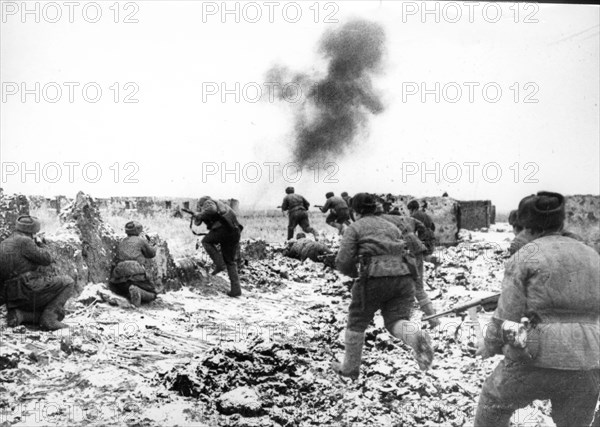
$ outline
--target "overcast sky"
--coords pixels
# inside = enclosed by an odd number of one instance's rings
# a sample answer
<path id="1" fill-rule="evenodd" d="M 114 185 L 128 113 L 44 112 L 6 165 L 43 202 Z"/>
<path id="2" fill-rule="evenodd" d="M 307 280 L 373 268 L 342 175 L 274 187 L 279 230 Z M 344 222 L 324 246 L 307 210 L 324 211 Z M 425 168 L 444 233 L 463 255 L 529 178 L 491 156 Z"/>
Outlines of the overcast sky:
<path id="1" fill-rule="evenodd" d="M 573 194 L 600 193 L 599 108 L 599 6 L 565 5 L 499 5 L 427 2 L 432 13 L 424 14 L 422 2 L 377 1 L 305 2 L 228 2 L 229 8 L 240 12 L 222 16 L 222 2 L 171 1 L 77 3 L 71 10 L 63 3 L 29 2 L 32 13 L 23 14 L 22 2 L 2 2 L 0 79 L 2 83 L 0 135 L 3 189 L 7 192 L 74 196 L 79 189 L 100 197 L 139 195 L 239 198 L 243 207 L 277 206 L 288 184 L 315 204 L 323 201 L 325 191 L 370 191 L 421 196 L 441 195 L 445 191 L 457 199 L 491 199 L 501 212 L 512 209 L 524 195 L 544 189 Z M 367 130 L 346 154 L 323 160 L 333 164 L 305 169 L 298 180 L 291 153 L 294 142 L 294 115 L 299 102 L 269 100 L 266 73 L 275 65 L 312 76 L 323 76 L 327 64 L 317 51 L 322 35 L 356 17 L 378 22 L 386 31 L 386 53 L 380 72 L 372 76 L 372 84 L 381 95 L 385 111 L 368 119 Z M 257 101 L 256 88 L 263 88 L 263 99 Z M 221 99 L 223 85 L 233 91 Z M 233 171 L 222 177 L 223 167 Z M 431 90 L 422 100 L 422 89 Z M 33 172 L 22 176 L 24 167 Z"/>

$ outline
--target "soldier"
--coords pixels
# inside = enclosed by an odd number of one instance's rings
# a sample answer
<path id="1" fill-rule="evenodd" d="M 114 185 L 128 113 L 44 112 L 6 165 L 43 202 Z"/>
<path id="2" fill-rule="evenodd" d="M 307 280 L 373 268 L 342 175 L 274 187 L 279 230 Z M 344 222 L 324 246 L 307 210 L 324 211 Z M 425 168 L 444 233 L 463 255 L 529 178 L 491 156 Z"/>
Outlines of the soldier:
<path id="1" fill-rule="evenodd" d="M 510 255 L 512 255 L 516 252 L 522 247 L 534 239 L 529 231 L 524 231 L 522 226 L 520 226 L 518 219 L 518 210 L 512 210 L 509 215 L 509 223 L 513 228 L 513 232 L 515 235 L 515 237 L 511 243 L 508 250 Z"/>
<path id="2" fill-rule="evenodd" d="M 513 226 L 513 232 L 515 233 L 515 237 L 511 243 L 508 250 L 510 256 L 515 253 L 521 248 L 535 239 L 535 237 L 530 230 L 524 229 L 520 224 L 518 218 L 518 213 L 515 209 L 509 213 L 509 224 Z M 577 240 L 582 241 L 582 238 L 578 235 L 569 231 L 561 229 L 560 234 L 563 236 L 572 238 Z"/>
<path id="3" fill-rule="evenodd" d="M 110 287 L 112 291 L 120 295 L 127 296 L 134 306 L 140 307 L 142 303 L 147 303 L 156 299 L 157 293 L 156 288 L 151 279 L 147 275 L 144 265 L 146 259 L 154 258 L 156 254 L 156 250 L 154 244 L 150 244 L 149 239 L 141 237 L 143 230 L 143 225 L 136 221 L 130 221 L 125 226 L 125 232 L 127 237 L 120 242 L 117 249 L 116 264 L 111 276 L 110 283 Z"/>
<path id="4" fill-rule="evenodd" d="M 307 211 L 310 206 L 309 202 L 302 196 L 295 193 L 294 187 L 286 187 L 286 195 L 284 198 L 281 206 L 282 212 L 288 211 L 288 228 L 287 241 L 293 238 L 295 228 L 298 224 L 305 233 L 312 233 L 317 241 L 319 239 L 316 231 L 310 225 Z"/>
<path id="5" fill-rule="evenodd" d="M 354 283 L 345 336 L 345 355 L 342 363 L 332 362 L 332 369 L 340 375 L 353 378 L 358 378 L 361 362 L 361 357 L 365 331 L 372 320 L 376 311 L 381 309 L 386 328 L 395 337 L 401 340 L 413 348 L 415 357 L 421 369 L 425 370 L 429 368 L 433 359 L 433 352 L 429 335 L 409 321 L 414 297 L 414 279 L 417 275 L 414 258 L 407 255 L 405 244 L 397 227 L 380 217 L 375 216 L 376 202 L 374 196 L 366 193 L 360 193 L 353 197 L 353 207 L 357 216 L 357 221 L 350 225 L 343 238 L 336 259 L 336 267 L 342 273 L 352 277 L 360 277 Z M 359 261 L 361 270 L 356 270 Z"/>
<path id="6" fill-rule="evenodd" d="M 194 222 L 197 227 L 204 222 L 209 230 L 209 232 L 202 240 L 202 246 L 213 261 L 214 265 L 213 276 L 227 268 L 231 288 L 228 294 L 231 297 L 237 297 L 241 295 L 241 288 L 236 260 L 236 254 L 238 253 L 240 238 L 243 227 L 238 221 L 234 211 L 229 206 L 222 202 L 206 196 L 199 199 L 198 206 L 200 211 L 195 214 L 194 218 Z M 220 246 L 220 252 L 217 246 L 218 243 Z"/>
<path id="7" fill-rule="evenodd" d="M 434 315 L 436 312 L 430 299 L 427 293 L 424 289 L 424 254 L 428 250 L 414 232 L 417 229 L 421 229 L 425 227 L 421 222 L 411 217 L 405 217 L 393 215 L 391 214 L 382 214 L 381 217 L 386 220 L 397 226 L 401 233 L 404 240 L 406 241 L 407 247 L 415 257 L 418 273 L 418 278 L 415 282 L 415 297 L 421 309 L 425 315 Z M 429 324 L 433 327 L 439 326 L 440 322 L 438 318 L 429 320 Z"/>
<path id="8" fill-rule="evenodd" d="M 423 211 L 419 209 L 419 204 L 417 200 L 413 200 L 407 204 L 411 217 L 412 217 L 424 224 L 425 228 L 417 230 L 417 235 L 425 245 L 427 249 L 425 256 L 433 254 L 435 247 L 435 236 L 434 238 L 435 225 L 429 215 Z"/>
<path id="9" fill-rule="evenodd" d="M 285 256 L 303 261 L 307 259 L 317 262 L 319 256 L 324 255 L 331 254 L 331 249 L 323 244 L 306 238 L 305 233 L 299 233 L 296 237 L 296 241 L 292 241 L 288 242 L 288 246 L 284 251 Z"/>
<path id="10" fill-rule="evenodd" d="M 520 224 L 534 236 L 533 240 L 514 254 L 507 262 L 499 302 L 483 343 L 476 353 L 485 358 L 495 354 L 504 354 L 504 358 L 484 383 L 476 412 L 475 426 L 508 426 L 512 413 L 538 399 L 551 401 L 553 419 L 557 427 L 589 425 L 592 421 L 600 389 L 600 286 L 600 257 L 593 249 L 574 239 L 561 235 L 565 214 L 564 197 L 558 193 L 540 192 L 523 199 L 519 205 L 518 216 Z M 514 329 L 527 334 L 516 341 L 505 331 Z"/>
<path id="11" fill-rule="evenodd" d="M 6 239 L 0 243 L 0 282 L 7 307 L 7 326 L 14 327 L 24 323 L 39 324 L 42 329 L 53 330 L 69 327 L 61 322 L 65 316 L 64 306 L 74 291 L 74 282 L 72 278 L 67 276 L 59 276 L 51 278 L 44 277 L 38 270 L 38 266 L 49 266 L 53 261 L 50 253 L 45 247 L 45 239 L 34 237 L 40 230 L 41 225 L 37 218 L 27 215 L 17 217 L 14 233 Z"/>
<path id="12" fill-rule="evenodd" d="M 351 201 L 352 199 L 347 192 L 343 192 L 342 191 L 341 196 L 343 198 L 347 205 L 349 210 L 349 216 L 353 223 L 355 220 L 354 211 L 351 206 L 352 205 Z M 347 221 L 347 225 L 350 225 L 350 221 Z"/>
<path id="13" fill-rule="evenodd" d="M 350 219 L 348 206 L 345 200 L 341 197 L 336 197 L 333 192 L 328 192 L 325 196 L 327 200 L 324 206 L 318 206 L 323 213 L 330 212 L 326 219 L 327 224 L 337 229 L 340 235 L 342 235 L 344 231 L 346 221 Z"/>

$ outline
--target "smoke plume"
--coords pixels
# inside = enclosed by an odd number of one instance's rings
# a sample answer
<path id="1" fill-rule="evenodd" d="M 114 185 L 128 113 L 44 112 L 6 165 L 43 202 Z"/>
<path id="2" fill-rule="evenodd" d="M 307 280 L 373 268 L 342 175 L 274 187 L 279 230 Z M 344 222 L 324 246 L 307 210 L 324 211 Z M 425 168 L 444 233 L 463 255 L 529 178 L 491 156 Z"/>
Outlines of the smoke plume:
<path id="1" fill-rule="evenodd" d="M 294 161 L 302 165 L 333 160 L 343 154 L 356 143 L 360 136 L 366 136 L 370 114 L 380 114 L 384 108 L 379 96 L 372 87 L 371 76 L 380 69 L 384 50 L 385 32 L 379 24 L 364 20 L 354 20 L 338 28 L 325 33 L 320 43 L 319 51 L 328 62 L 327 74 L 321 79 L 314 79 L 305 74 L 296 74 L 290 78 L 290 72 L 282 67 L 274 67 L 268 74 L 269 78 L 276 79 L 286 78 L 301 87 L 304 95 L 296 105 L 294 130 L 295 134 L 295 142 L 293 152 Z M 289 100 L 293 95 L 279 91 L 278 96 Z"/>

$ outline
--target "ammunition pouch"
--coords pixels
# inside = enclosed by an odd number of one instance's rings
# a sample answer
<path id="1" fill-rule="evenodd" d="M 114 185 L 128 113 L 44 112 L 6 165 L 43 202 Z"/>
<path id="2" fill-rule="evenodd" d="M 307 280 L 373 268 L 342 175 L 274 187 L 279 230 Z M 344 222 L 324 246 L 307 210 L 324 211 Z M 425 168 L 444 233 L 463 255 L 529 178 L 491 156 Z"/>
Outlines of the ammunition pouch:
<path id="1" fill-rule="evenodd" d="M 366 273 L 368 278 L 371 277 L 390 277 L 410 275 L 411 273 L 409 266 L 405 261 L 405 257 L 398 255 L 379 255 L 370 257 L 370 261 Z"/>

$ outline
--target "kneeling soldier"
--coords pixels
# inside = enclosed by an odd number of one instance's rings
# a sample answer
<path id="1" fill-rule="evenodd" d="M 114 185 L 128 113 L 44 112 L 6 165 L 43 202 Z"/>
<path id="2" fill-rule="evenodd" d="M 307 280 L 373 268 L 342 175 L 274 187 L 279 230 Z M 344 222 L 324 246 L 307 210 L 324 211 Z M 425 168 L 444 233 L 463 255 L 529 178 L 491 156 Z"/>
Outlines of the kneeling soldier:
<path id="1" fill-rule="evenodd" d="M 565 214 L 564 197 L 558 193 L 541 192 L 525 198 L 519 203 L 518 218 L 520 225 L 533 236 L 532 240 L 517 251 L 507 262 L 498 305 L 482 346 L 477 353 L 485 358 L 495 354 L 504 354 L 504 358 L 484 382 L 476 413 L 475 426 L 508 426 L 513 412 L 528 405 L 534 400 L 550 400 L 552 405 L 552 417 L 557 427 L 590 425 L 598 399 L 600 387 L 600 257 L 593 249 L 574 239 L 563 235 L 562 230 Z"/>
<path id="2" fill-rule="evenodd" d="M 415 289 L 414 281 L 418 276 L 414 259 L 408 255 L 399 229 L 391 223 L 376 215 L 376 201 L 374 196 L 366 193 L 360 193 L 353 197 L 353 206 L 357 219 L 345 232 L 336 260 L 336 267 L 342 273 L 352 277 L 358 277 L 352 288 L 352 299 L 349 309 L 348 321 L 345 333 L 345 355 L 343 363 L 333 362 L 332 367 L 338 374 L 353 378 L 358 378 L 365 331 L 377 310 L 381 309 L 386 329 L 394 336 L 412 347 L 420 369 L 427 370 L 433 361 L 433 352 L 429 335 L 410 321 Z M 356 263 L 360 261 L 360 274 L 356 268 Z"/>
<path id="3" fill-rule="evenodd" d="M 156 298 L 156 289 L 153 283 L 147 276 L 144 264 L 145 259 L 154 258 L 156 254 L 156 250 L 146 239 L 139 236 L 143 231 L 143 227 L 138 221 L 130 221 L 125 226 L 125 231 L 128 236 L 119 243 L 117 251 L 117 264 L 113 270 L 110 282 L 111 290 L 120 295 L 127 296 L 134 306 L 140 307 L 142 303 L 152 302 Z"/>
<path id="4" fill-rule="evenodd" d="M 0 243 L 0 283 L 2 287 L 3 296 L 7 306 L 7 324 L 10 328 L 24 323 L 39 324 L 43 329 L 54 330 L 69 327 L 60 321 L 65 318 L 64 305 L 74 292 L 74 282 L 72 278 L 67 276 L 59 276 L 51 278 L 46 278 L 37 271 L 39 266 L 49 266 L 52 262 L 51 254 L 45 247 L 44 239 L 38 239 L 34 237 L 40 230 L 40 223 L 37 218 L 23 214 L 17 219 L 14 233 L 9 237 Z"/>

